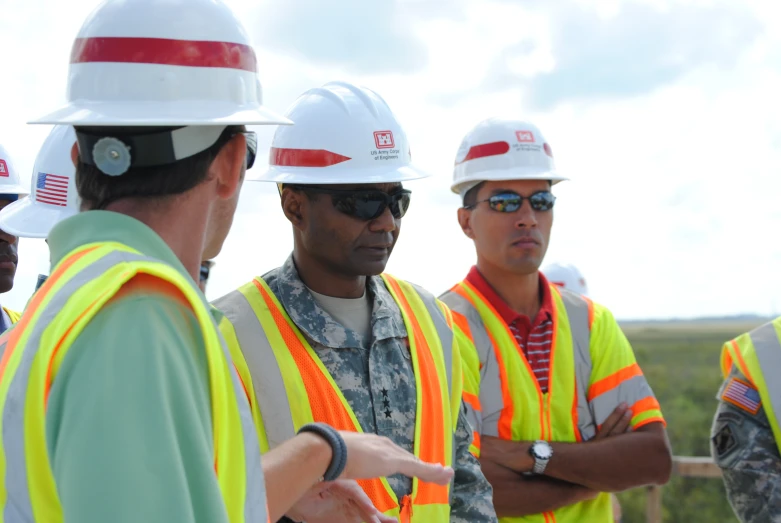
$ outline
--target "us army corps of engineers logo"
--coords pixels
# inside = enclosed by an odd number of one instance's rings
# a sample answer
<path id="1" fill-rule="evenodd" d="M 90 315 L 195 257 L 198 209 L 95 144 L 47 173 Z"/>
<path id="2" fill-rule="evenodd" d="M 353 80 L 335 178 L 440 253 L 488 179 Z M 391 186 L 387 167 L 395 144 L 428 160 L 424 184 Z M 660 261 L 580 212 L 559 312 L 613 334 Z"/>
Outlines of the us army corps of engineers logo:
<path id="1" fill-rule="evenodd" d="M 389 160 L 398 160 L 399 158 L 400 150 L 395 147 L 395 142 L 393 134 L 389 129 L 384 131 L 378 131 L 374 132 L 374 138 L 376 149 L 371 151 L 371 155 L 374 156 L 374 161 Z"/>

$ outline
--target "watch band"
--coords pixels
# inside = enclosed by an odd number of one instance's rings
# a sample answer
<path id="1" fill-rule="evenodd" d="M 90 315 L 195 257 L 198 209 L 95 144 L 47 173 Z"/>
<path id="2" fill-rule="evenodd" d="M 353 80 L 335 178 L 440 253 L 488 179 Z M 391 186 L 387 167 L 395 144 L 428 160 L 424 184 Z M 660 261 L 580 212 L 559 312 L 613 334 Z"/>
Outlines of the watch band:
<path id="1" fill-rule="evenodd" d="M 543 474 L 552 456 L 552 449 L 547 441 L 538 440 L 531 445 L 529 452 L 534 459 L 534 464 L 532 470 L 533 474 Z M 544 457 L 538 454 L 535 448 L 541 446 L 545 446 L 548 450 L 548 456 Z"/>
<path id="2" fill-rule="evenodd" d="M 547 466 L 549 459 L 540 459 L 535 457 L 535 462 L 533 468 L 533 472 L 536 474 L 542 474 L 545 470 Z"/>
<path id="3" fill-rule="evenodd" d="M 322 481 L 334 481 L 343 473 L 347 460 L 347 448 L 343 438 L 334 428 L 327 424 L 318 422 L 306 424 L 299 429 L 298 433 L 309 432 L 316 434 L 326 440 L 332 448 L 332 456 L 331 461 L 322 478 Z"/>

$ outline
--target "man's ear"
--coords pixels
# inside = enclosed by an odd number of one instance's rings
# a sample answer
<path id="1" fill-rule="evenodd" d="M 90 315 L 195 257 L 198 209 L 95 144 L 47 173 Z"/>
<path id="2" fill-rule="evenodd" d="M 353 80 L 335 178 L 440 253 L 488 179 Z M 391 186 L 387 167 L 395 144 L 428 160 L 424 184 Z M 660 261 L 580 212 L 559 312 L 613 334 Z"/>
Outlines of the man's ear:
<path id="1" fill-rule="evenodd" d="M 78 143 L 76 142 L 75 141 L 71 149 L 71 159 L 74 165 L 74 167 L 78 167 L 79 155 Z"/>
<path id="2" fill-rule="evenodd" d="M 309 209 L 309 202 L 307 196 L 301 191 L 294 190 L 286 186 L 281 193 L 281 205 L 283 212 L 287 218 L 296 229 L 302 229 L 304 225 Z"/>
<path id="3" fill-rule="evenodd" d="M 465 235 L 474 241 L 475 237 L 471 224 L 472 214 L 471 210 L 462 207 L 458 209 L 458 221 Z"/>
<path id="4" fill-rule="evenodd" d="M 231 199 L 240 188 L 245 170 L 246 148 L 246 137 L 240 133 L 235 135 L 222 147 L 212 163 L 210 169 L 215 177 L 217 182 L 217 192 L 219 197 L 225 199 Z"/>

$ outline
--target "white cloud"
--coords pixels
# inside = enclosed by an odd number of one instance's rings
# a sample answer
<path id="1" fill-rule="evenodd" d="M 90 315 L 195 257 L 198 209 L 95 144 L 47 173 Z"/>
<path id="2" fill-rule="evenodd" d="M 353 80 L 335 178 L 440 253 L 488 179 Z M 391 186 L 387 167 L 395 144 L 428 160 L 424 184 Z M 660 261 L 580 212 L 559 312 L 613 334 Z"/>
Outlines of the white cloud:
<path id="1" fill-rule="evenodd" d="M 560 10 L 562 2 L 453 2 L 403 2 L 389 14 L 392 24 L 369 24 L 379 42 L 405 37 L 424 50 L 425 66 L 410 62 L 404 67 L 376 67 L 367 61 L 373 45 L 362 32 L 354 36 L 366 45 L 359 49 L 327 41 L 334 24 L 295 26 L 284 2 L 262 5 L 238 0 L 230 2 L 245 20 L 255 21 L 262 12 L 274 14 L 267 22 L 284 20 L 274 37 L 281 46 L 258 48 L 266 104 L 283 112 L 304 90 L 338 78 L 367 84 L 385 97 L 407 129 L 415 162 L 435 175 L 431 178 L 409 183 L 414 198 L 388 271 L 440 293 L 463 276 L 475 259 L 472 245 L 460 232 L 454 215 L 459 201 L 449 190 L 453 156 L 464 133 L 477 122 L 492 115 L 519 116 L 537 122 L 552 145 L 559 169 L 573 178 L 554 189 L 559 197 L 549 258 L 575 262 L 587 278 L 592 294 L 624 318 L 686 316 L 751 312 L 771 313 L 773 297 L 781 286 L 781 249 L 771 236 L 781 225 L 776 196 L 781 190 L 777 169 L 781 162 L 781 107 L 776 102 L 781 85 L 779 22 L 766 2 L 746 1 L 736 22 L 716 17 L 720 34 L 737 27 L 737 34 L 704 35 L 703 45 L 685 41 L 682 65 L 661 79 L 648 77 L 642 63 L 631 65 L 637 89 L 628 97 L 607 84 L 626 82 L 621 70 L 605 68 L 600 77 L 607 92 L 594 97 L 569 96 L 583 89 L 567 79 L 578 56 L 615 66 L 614 55 L 603 54 L 605 46 L 622 44 L 615 35 L 627 35 L 621 13 L 641 9 L 633 3 L 601 3 L 595 18 L 578 6 L 567 15 Z M 62 101 L 69 44 L 93 2 L 34 1 L 13 3 L 14 18 L 0 21 L 4 38 L 26 53 L 1 51 L 7 80 L 0 85 L 3 100 L 0 139 L 27 173 L 48 130 L 23 123 Z M 292 233 L 280 209 L 274 184 L 247 183 L 233 230 L 217 262 L 207 295 L 213 299 L 280 264 L 292 249 Z M 48 257 L 43 242 L 22 241 L 17 287 L 1 301 L 17 308 L 25 304 Z M 588 20 L 607 25 L 612 35 L 562 56 L 556 27 L 580 27 Z M 550 90 L 563 89 L 555 105 L 533 103 L 515 87 L 485 85 L 485 76 L 502 74 L 532 88 L 562 78 L 567 85 L 551 85 Z M 653 24 L 701 9 L 722 12 L 725 2 L 663 1 L 645 2 L 661 13 Z M 636 42 L 626 48 L 643 58 L 642 48 L 656 45 L 655 32 L 637 25 Z M 261 128 L 260 145 L 267 151 L 274 128 Z M 680 42 L 674 38 L 665 42 L 663 58 Z M 249 27 L 257 40 L 265 25 Z M 448 103 L 431 103 L 451 93 Z M 648 62 L 651 69 L 660 63 L 658 56 Z"/>

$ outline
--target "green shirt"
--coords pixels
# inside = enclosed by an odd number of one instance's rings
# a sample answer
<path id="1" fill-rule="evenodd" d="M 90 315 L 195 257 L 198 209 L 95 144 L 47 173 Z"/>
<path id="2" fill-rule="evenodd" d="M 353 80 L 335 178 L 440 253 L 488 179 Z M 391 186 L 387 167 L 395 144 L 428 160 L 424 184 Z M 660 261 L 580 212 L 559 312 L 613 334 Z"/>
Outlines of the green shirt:
<path id="1" fill-rule="evenodd" d="M 158 292 L 138 291 L 123 296 L 106 304 L 76 339 L 64 359 L 51 389 L 46 416 L 47 446 L 65 521 L 84 523 L 228 522 L 214 469 L 212 425 L 205 345 L 196 317 L 189 308 Z M 155 232 L 134 218 L 107 211 L 89 211 L 63 221 L 53 229 L 48 239 L 53 267 L 76 247 L 95 242 L 115 240 L 168 264 L 190 277 L 176 256 Z"/>

